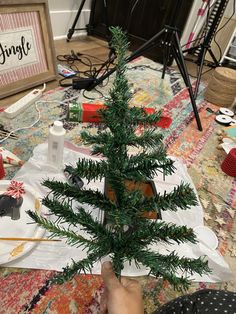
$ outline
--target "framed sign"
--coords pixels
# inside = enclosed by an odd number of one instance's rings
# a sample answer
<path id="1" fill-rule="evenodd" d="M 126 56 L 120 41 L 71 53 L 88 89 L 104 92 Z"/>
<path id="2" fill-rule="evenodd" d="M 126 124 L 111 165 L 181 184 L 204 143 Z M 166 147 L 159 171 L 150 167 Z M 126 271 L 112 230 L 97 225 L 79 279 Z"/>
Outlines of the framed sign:
<path id="1" fill-rule="evenodd" d="M 56 69 L 54 47 L 47 0 L 0 0 L 0 99 L 33 87 L 56 78 Z"/>

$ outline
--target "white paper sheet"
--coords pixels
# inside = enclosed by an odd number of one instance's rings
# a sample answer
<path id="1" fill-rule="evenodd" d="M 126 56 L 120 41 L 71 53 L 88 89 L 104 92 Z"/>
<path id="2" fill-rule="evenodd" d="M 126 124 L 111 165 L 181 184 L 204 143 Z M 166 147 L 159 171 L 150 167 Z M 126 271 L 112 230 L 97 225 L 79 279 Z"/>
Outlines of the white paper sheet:
<path id="1" fill-rule="evenodd" d="M 78 260 L 83 259 L 87 253 L 80 248 L 70 247 L 64 242 L 55 242 L 45 243 L 40 242 L 35 249 L 25 256 L 5 265 L 11 267 L 16 267 L 55 270 L 60 271 L 64 267 L 71 262 L 71 259 Z M 195 245 L 189 243 L 169 245 L 160 244 L 151 246 L 153 250 L 166 254 L 174 250 L 181 256 L 193 258 L 198 258 L 199 256 L 206 255 L 209 261 L 209 265 L 212 269 L 212 273 L 201 277 L 197 274 L 192 277 L 192 280 L 210 282 L 225 281 L 229 280 L 231 276 L 231 272 L 228 265 L 218 251 L 210 248 L 207 242 L 202 241 Z M 14 179 L 25 182 L 43 196 L 47 194 L 46 188 L 41 185 L 42 180 L 49 178 L 62 181 L 66 181 L 65 174 L 46 163 L 47 143 L 37 145 L 34 151 L 33 157 L 19 170 Z M 203 225 L 203 210 L 199 201 L 199 205 L 193 206 L 188 210 L 179 210 L 176 212 L 168 211 L 162 212 L 162 220 L 180 225 L 185 225 L 192 228 Z M 171 191 L 177 185 L 182 181 L 189 182 L 194 189 L 195 188 L 191 179 L 187 172 L 186 166 L 182 163 L 180 159 L 172 157 L 175 161 L 176 172 L 172 175 L 166 177 L 164 182 L 161 177 L 155 178 L 155 183 L 157 191 L 162 193 Z M 79 157 L 88 157 L 94 159 L 98 159 L 81 152 L 65 148 L 64 157 L 65 163 L 74 165 Z M 123 275 L 132 276 L 138 276 L 148 274 L 148 270 L 141 266 L 138 270 L 135 265 L 125 265 Z M 103 181 L 89 183 L 88 187 L 102 191 L 104 183 Z M 101 262 L 97 262 L 92 269 L 92 273 L 99 274 L 101 269 Z"/>

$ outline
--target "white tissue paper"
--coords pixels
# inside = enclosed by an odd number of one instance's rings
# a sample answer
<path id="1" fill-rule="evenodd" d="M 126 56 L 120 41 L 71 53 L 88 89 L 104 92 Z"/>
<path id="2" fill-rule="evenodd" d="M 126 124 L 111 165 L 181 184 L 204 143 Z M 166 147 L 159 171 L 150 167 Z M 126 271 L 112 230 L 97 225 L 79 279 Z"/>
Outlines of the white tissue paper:
<path id="1" fill-rule="evenodd" d="M 63 267 L 71 263 L 71 258 L 76 261 L 86 257 L 86 251 L 81 248 L 71 247 L 64 240 L 60 242 L 41 242 L 25 255 L 3 266 L 53 270 L 61 271 Z M 231 272 L 228 265 L 218 251 L 210 247 L 206 237 L 206 241 L 202 240 L 197 244 L 186 243 L 179 245 L 176 244 L 168 245 L 161 243 L 157 245 L 152 245 L 152 250 L 157 251 L 163 254 L 167 254 L 175 250 L 179 256 L 183 256 L 191 258 L 197 258 L 204 255 L 207 257 L 212 273 L 201 276 L 194 274 L 191 279 L 195 281 L 213 282 L 230 280 Z M 47 193 L 47 189 L 40 184 L 45 179 L 53 179 L 61 181 L 66 181 L 63 171 L 55 168 L 47 163 L 47 142 L 39 145 L 34 149 L 33 156 L 22 167 L 17 173 L 14 179 L 29 185 L 38 193 L 44 197 Z M 162 212 L 162 218 L 164 221 L 174 223 L 178 225 L 185 225 L 192 228 L 199 226 L 203 226 L 203 210 L 199 202 L 198 206 L 193 206 L 188 210 L 179 210 L 176 212 L 168 211 Z M 190 176 L 188 175 L 186 166 L 178 158 L 172 157 L 175 161 L 176 172 L 170 176 L 167 175 L 164 182 L 160 176 L 154 179 L 157 191 L 162 193 L 171 191 L 177 185 L 182 181 L 190 183 L 192 187 L 196 191 Z M 64 161 L 68 164 L 75 165 L 78 158 L 86 158 L 99 159 L 89 155 L 88 150 L 76 147 L 66 142 L 64 153 Z M 149 270 L 140 265 L 140 269 L 133 264 L 129 265 L 127 262 L 122 273 L 127 276 L 139 276 L 148 274 Z M 91 182 L 86 187 L 104 191 L 104 182 L 97 181 Z M 93 274 L 100 274 L 102 261 L 95 264 L 92 270 Z M 99 216 L 99 211 L 93 211 L 95 216 Z M 110 257 L 104 257 L 106 260 Z M 46 233 L 45 237 L 50 234 Z"/>

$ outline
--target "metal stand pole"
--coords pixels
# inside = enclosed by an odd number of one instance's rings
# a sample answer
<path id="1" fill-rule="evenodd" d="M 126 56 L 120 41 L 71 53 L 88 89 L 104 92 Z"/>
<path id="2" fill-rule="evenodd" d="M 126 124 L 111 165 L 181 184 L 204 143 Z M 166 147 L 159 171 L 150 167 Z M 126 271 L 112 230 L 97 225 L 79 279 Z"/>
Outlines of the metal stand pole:
<path id="1" fill-rule="evenodd" d="M 193 53 L 200 48 L 200 51 L 197 60 L 193 62 L 196 63 L 198 68 L 197 73 L 197 79 L 194 92 L 194 96 L 195 100 L 197 98 L 200 82 L 202 76 L 202 72 L 206 54 L 208 52 L 210 55 L 213 61 L 214 62 L 208 65 L 213 68 L 214 68 L 220 65 L 219 61 L 216 58 L 211 49 L 210 44 L 213 38 L 219 24 L 222 18 L 227 5 L 229 1 L 230 0 L 218 0 L 216 4 L 214 5 L 216 6 L 215 15 L 212 21 L 208 31 L 203 41 L 201 44 L 194 47 L 192 47 L 183 51 L 183 54 L 188 53 L 190 54 Z M 188 58 L 185 58 L 185 60 L 192 61 L 194 61 Z"/>
<path id="2" fill-rule="evenodd" d="M 71 27 L 68 32 L 67 37 L 67 42 L 69 42 L 73 35 L 75 30 L 87 30 L 88 35 L 90 32 L 91 34 L 91 15 L 90 17 L 89 24 L 85 26 L 87 27 L 85 28 L 76 28 L 76 25 L 78 21 L 84 6 L 86 0 L 82 0 L 79 8 L 73 23 Z M 109 43 L 110 39 L 109 25 L 108 23 L 107 4 L 107 0 L 103 0 L 103 8 L 104 20 L 106 28 L 106 35 L 108 43 Z M 95 5 L 96 0 L 93 0 L 92 5 L 91 14 L 93 14 L 93 12 Z"/>
<path id="3" fill-rule="evenodd" d="M 87 28 L 81 28 L 77 29 L 75 28 L 77 23 L 80 16 L 86 0 L 82 0 L 78 11 L 75 18 L 71 28 L 69 30 L 67 36 L 67 42 L 69 42 L 73 35 L 75 30 L 83 30 Z"/>

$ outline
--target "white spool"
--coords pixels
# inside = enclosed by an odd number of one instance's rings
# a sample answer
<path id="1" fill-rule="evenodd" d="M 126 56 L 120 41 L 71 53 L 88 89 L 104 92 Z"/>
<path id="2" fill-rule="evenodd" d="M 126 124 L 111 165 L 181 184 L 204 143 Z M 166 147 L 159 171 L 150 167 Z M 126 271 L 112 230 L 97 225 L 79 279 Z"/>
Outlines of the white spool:
<path id="1" fill-rule="evenodd" d="M 222 115 L 226 115 L 232 117 L 234 116 L 234 112 L 230 110 L 227 108 L 221 107 L 219 110 Z"/>
<path id="2" fill-rule="evenodd" d="M 230 117 L 226 115 L 220 114 L 221 115 L 216 115 L 216 116 L 215 120 L 219 123 L 225 125 L 229 125 L 232 121 L 231 117 Z"/>

